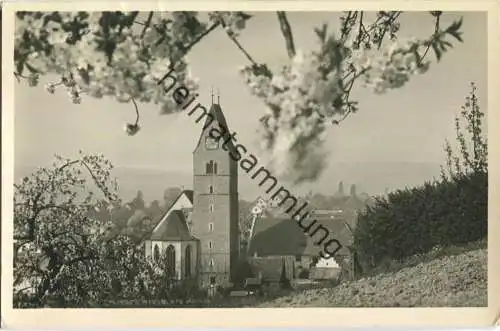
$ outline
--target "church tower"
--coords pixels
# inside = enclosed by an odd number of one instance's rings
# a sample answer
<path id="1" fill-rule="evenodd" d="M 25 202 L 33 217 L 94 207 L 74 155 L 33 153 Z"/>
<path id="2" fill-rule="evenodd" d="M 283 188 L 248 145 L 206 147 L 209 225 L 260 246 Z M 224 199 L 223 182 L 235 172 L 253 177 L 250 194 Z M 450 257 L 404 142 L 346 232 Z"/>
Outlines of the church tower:
<path id="1" fill-rule="evenodd" d="M 235 148 L 230 136 L 230 132 L 221 108 L 219 104 L 212 101 L 211 109 L 207 112 L 200 104 L 196 108 L 204 110 L 197 113 L 206 118 L 201 134 L 193 154 L 193 186 L 194 196 L 191 231 L 194 236 L 199 239 L 199 254 L 198 258 L 199 272 L 199 279 L 203 287 L 214 285 L 228 286 L 233 278 L 231 274 L 239 255 L 238 172 L 238 164 L 229 154 L 235 155 Z M 220 137 L 218 140 L 213 137 Z"/>

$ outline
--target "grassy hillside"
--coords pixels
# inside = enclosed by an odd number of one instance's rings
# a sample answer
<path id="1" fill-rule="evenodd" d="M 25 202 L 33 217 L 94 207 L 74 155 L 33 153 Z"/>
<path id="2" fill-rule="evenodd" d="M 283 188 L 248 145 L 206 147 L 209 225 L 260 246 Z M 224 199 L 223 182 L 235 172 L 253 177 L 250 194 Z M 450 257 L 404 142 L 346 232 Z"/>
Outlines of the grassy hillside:
<path id="1" fill-rule="evenodd" d="M 487 251 L 485 247 L 461 253 L 457 255 L 442 256 L 433 260 L 419 263 L 410 267 L 403 267 L 397 271 L 384 273 L 350 282 L 343 283 L 334 288 L 329 288 L 301 291 L 260 304 L 258 307 L 353 307 L 477 307 L 487 306 Z"/>

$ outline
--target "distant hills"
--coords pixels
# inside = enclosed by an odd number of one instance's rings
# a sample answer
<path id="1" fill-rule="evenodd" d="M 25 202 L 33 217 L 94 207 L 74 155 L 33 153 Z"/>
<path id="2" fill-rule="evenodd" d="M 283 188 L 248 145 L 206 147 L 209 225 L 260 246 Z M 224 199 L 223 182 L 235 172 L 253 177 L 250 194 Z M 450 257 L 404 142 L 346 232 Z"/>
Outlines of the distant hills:
<path id="1" fill-rule="evenodd" d="M 352 184 L 356 184 L 359 192 L 365 192 L 371 195 L 382 194 L 387 190 L 391 191 L 399 188 L 418 185 L 439 176 L 440 170 L 439 163 L 381 162 L 379 163 L 337 163 L 331 164 L 322 176 L 315 183 L 309 183 L 296 187 L 289 186 L 284 182 L 279 183 L 295 194 L 303 195 L 310 191 L 314 193 L 332 194 L 336 192 L 338 182 L 343 181 L 347 188 Z M 143 191 L 145 201 L 162 200 L 165 189 L 172 187 L 179 187 L 192 188 L 192 174 L 189 168 L 184 172 L 155 169 L 124 167 L 117 166 L 112 172 L 118 179 L 120 195 L 123 199 L 129 200 L 134 198 L 139 190 Z M 264 195 L 263 188 L 258 186 L 258 181 L 254 181 L 244 172 L 240 170 L 239 181 L 239 193 L 241 199 L 252 201 L 258 196 Z M 15 165 L 14 177 L 17 183 L 23 176 L 28 175 L 35 170 L 36 166 Z"/>

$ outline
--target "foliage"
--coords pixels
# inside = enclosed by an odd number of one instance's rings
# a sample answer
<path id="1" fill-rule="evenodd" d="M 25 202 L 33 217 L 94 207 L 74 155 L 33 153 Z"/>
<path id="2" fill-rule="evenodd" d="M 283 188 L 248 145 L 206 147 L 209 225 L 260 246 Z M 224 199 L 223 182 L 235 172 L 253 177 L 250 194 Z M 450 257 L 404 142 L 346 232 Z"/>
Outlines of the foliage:
<path id="1" fill-rule="evenodd" d="M 117 185 L 111 178 L 110 170 L 114 167 L 101 155 L 85 155 L 81 152 L 78 158 L 73 160 L 57 157 L 52 168 L 40 168 L 30 176 L 22 179 L 20 183 L 15 185 L 14 204 L 14 307 L 84 307 L 101 306 L 114 300 L 123 299 L 142 299 L 149 300 L 158 299 L 173 300 L 184 297 L 189 288 L 188 284 L 180 284 L 181 288 L 174 291 L 175 285 L 166 275 L 165 258 L 155 261 L 145 258 L 145 249 L 129 236 L 113 233 L 114 226 L 111 220 L 100 220 L 89 216 L 91 212 L 109 205 L 119 206 L 120 202 L 116 196 Z M 141 220 L 143 214 L 136 212 L 132 221 Z M 97 193 L 91 190 L 92 184 L 97 188 Z"/>
<path id="2" fill-rule="evenodd" d="M 462 109 L 461 115 L 467 124 L 466 128 L 470 134 L 470 142 L 466 140 L 466 133 L 459 132 L 461 127 L 457 124 L 457 139 L 462 155 L 454 156 L 448 143 L 446 148 L 448 160 L 449 176 L 443 170 L 441 181 L 428 182 L 421 186 L 410 189 L 398 190 L 376 200 L 373 206 L 369 206 L 365 211 L 359 214 L 355 237 L 355 247 L 366 271 L 391 260 L 400 260 L 412 255 L 428 252 L 437 246 L 461 244 L 485 238 L 487 233 L 488 174 L 487 169 L 487 144 L 482 134 L 481 118 L 485 115 L 480 111 L 475 93 L 476 89 L 473 84 L 471 93 Z M 473 153 L 468 152 L 468 145 L 472 145 Z M 452 160 L 456 167 L 452 168 Z"/>
<path id="3" fill-rule="evenodd" d="M 150 235 L 155 225 L 155 224 L 148 214 L 142 209 L 136 209 L 133 215 L 128 219 L 127 223 L 126 228 L 122 229 L 122 234 L 127 235 L 131 239 L 137 244 L 142 243 L 146 236 Z"/>
<path id="4" fill-rule="evenodd" d="M 94 192 L 89 191 L 89 178 L 106 200 L 116 200 L 115 186 L 110 177 L 111 164 L 100 155 L 87 155 L 80 154 L 80 158 L 73 160 L 57 157 L 52 168 L 41 168 L 29 177 L 24 177 L 20 184 L 15 184 L 14 203 L 14 237 L 15 241 L 14 272 L 15 284 L 23 284 L 27 286 L 19 291 L 32 291 L 37 304 L 43 304 L 48 296 L 64 297 L 70 300 L 77 300 L 83 297 L 91 297 L 97 295 L 92 291 L 98 288 L 93 282 L 99 282 L 99 271 L 95 266 L 109 225 L 87 217 L 87 213 L 98 201 Z"/>
<path id="5" fill-rule="evenodd" d="M 461 118 L 457 115 L 455 118 L 456 138 L 459 148 L 458 155 L 453 150 L 449 142 L 445 142 L 445 149 L 447 160 L 447 164 L 446 171 L 444 167 L 441 168 L 441 176 L 444 181 L 450 178 L 460 177 L 468 173 L 487 173 L 488 167 L 487 139 L 483 134 L 483 121 L 484 113 L 480 110 L 478 98 L 476 94 L 477 89 L 474 83 L 471 83 L 471 90 L 460 112 Z M 465 132 L 462 128 L 465 121 Z"/>
<path id="6" fill-rule="evenodd" d="M 136 210 L 144 210 L 145 208 L 145 202 L 144 200 L 142 191 L 139 190 L 137 193 L 136 197 L 129 203 L 131 209 Z"/>
<path id="7" fill-rule="evenodd" d="M 162 208 L 165 213 L 169 207 L 173 204 L 176 198 L 180 195 L 182 191 L 180 188 L 176 187 L 172 187 L 170 188 L 169 188 L 164 191 Z"/>
<path id="8" fill-rule="evenodd" d="M 397 38 L 402 11 L 378 11 L 369 23 L 370 14 L 360 11 L 345 12 L 340 19 L 341 27 L 338 33 L 329 32 L 326 24 L 314 29 L 320 43 L 318 49 L 308 52 L 296 50 L 292 29 L 285 12 L 277 12 L 277 18 L 289 57 L 289 63 L 276 73 L 265 64 L 257 63 L 237 39 L 252 16 L 243 12 L 208 12 L 206 21 L 201 20 L 197 12 L 146 12 L 113 12 L 17 12 L 15 39 L 15 74 L 18 79 L 26 78 L 30 86 L 36 86 L 40 75 L 53 72 L 62 77 L 60 81 L 46 86 L 50 94 L 59 86 L 65 86 L 74 103 L 81 103 L 83 93 L 93 97 L 113 96 L 120 102 L 133 101 L 137 115 L 136 123 L 125 125 L 126 133 L 133 135 L 139 131 L 139 113 L 135 101 L 160 104 L 162 114 L 180 111 L 184 105 L 177 105 L 164 91 L 167 83 L 162 77 L 173 67 L 180 82 L 192 91 L 198 87 L 196 81 L 189 72 L 186 55 L 199 41 L 218 28 L 223 28 L 227 36 L 251 63 L 241 70 L 242 77 L 254 95 L 260 98 L 268 108 L 266 114 L 261 118 L 264 148 L 272 151 L 275 175 L 287 177 L 296 182 L 315 179 L 324 168 L 324 136 L 328 123 L 338 124 L 348 116 L 357 111 L 357 103 L 349 98 L 355 82 L 360 81 L 377 93 L 401 87 L 414 75 L 427 72 L 430 62 L 425 57 L 432 47 L 438 61 L 451 46 L 450 37 L 461 42 L 461 18 L 445 28 L 440 27 L 441 11 L 429 12 L 435 19 L 434 29 L 428 38 L 404 40 Z M 289 172 L 284 164 L 293 165 Z"/>
<path id="9" fill-rule="evenodd" d="M 262 98 L 268 107 L 267 112 L 261 119 L 264 129 L 264 142 L 267 148 L 273 148 L 274 169 L 281 175 L 288 175 L 282 171 L 292 164 L 294 172 L 290 174 L 295 182 L 317 178 L 324 166 L 324 154 L 321 149 L 327 122 L 338 124 L 351 114 L 358 110 L 356 101 L 350 100 L 350 93 L 356 81 L 362 80 L 365 86 L 377 93 L 383 93 L 388 90 L 402 87 L 413 75 L 425 73 L 431 63 L 425 59 L 428 49 L 432 46 L 438 60 L 451 44 L 447 37 L 450 36 L 462 42 L 460 32 L 461 20 L 456 21 L 443 31 L 438 23 L 442 12 L 431 12 L 436 21 L 433 35 L 424 40 L 412 39 L 405 41 L 395 37 L 399 27 L 398 19 L 402 12 L 378 12 L 372 24 L 366 24 L 365 12 L 347 12 L 341 19 L 342 26 L 340 36 L 327 33 L 327 24 L 315 30 L 319 40 L 319 49 L 309 53 L 290 51 L 291 62 L 278 73 L 271 73 L 267 66 L 254 63 L 241 71 L 253 94 Z M 385 36 L 389 36 L 389 41 L 385 42 Z"/>
<path id="10" fill-rule="evenodd" d="M 446 245 L 464 243 L 480 239 L 487 235 L 487 175 L 480 173 L 473 173 L 452 181 L 428 182 L 417 188 L 401 190 L 390 193 L 387 198 L 380 198 L 365 211 L 359 214 L 357 227 L 355 231 L 355 245 L 360 257 L 369 268 L 374 267 L 386 259 L 399 259 L 412 255 L 429 251 L 437 245 Z"/>
<path id="11" fill-rule="evenodd" d="M 165 212 L 160 203 L 158 200 L 154 200 L 150 203 L 149 207 L 147 207 L 145 211 L 148 216 L 153 223 L 154 223 L 161 219 Z"/>
<path id="12" fill-rule="evenodd" d="M 160 205 L 158 200 L 153 200 L 147 208 L 143 198 L 142 192 L 138 191 L 137 196 L 129 202 L 122 204 L 115 203 L 111 205 L 102 200 L 95 210 L 91 210 L 88 216 L 101 220 L 111 220 L 112 224 L 112 232 L 116 235 L 122 234 L 129 237 L 134 243 L 139 244 L 149 234 L 165 212 L 166 208 Z M 165 201 L 168 208 L 177 196 Z"/>

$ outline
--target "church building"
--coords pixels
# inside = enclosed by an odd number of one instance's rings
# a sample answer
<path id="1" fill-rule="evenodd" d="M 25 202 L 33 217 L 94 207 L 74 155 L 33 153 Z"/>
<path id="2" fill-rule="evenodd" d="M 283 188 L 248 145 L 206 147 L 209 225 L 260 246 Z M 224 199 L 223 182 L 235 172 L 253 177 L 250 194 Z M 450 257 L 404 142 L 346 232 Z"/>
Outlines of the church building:
<path id="1" fill-rule="evenodd" d="M 228 153 L 236 149 L 231 141 L 227 142 L 230 132 L 220 105 L 213 103 L 207 114 L 203 129 L 193 152 L 193 190 L 184 190 L 177 198 L 160 220 L 145 243 L 146 255 L 155 259 L 165 258 L 169 275 L 174 279 L 197 279 L 201 287 L 216 285 L 228 288 L 233 280 L 232 273 L 239 256 L 238 187 L 238 164 Z M 209 133 L 213 128 L 226 133 L 217 140 L 212 138 Z"/>

